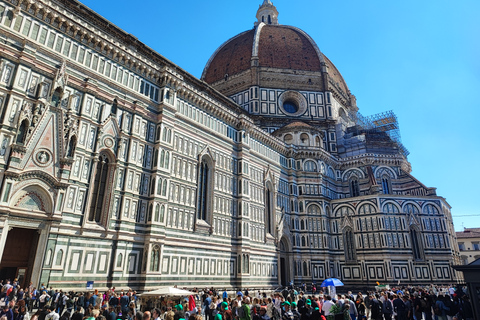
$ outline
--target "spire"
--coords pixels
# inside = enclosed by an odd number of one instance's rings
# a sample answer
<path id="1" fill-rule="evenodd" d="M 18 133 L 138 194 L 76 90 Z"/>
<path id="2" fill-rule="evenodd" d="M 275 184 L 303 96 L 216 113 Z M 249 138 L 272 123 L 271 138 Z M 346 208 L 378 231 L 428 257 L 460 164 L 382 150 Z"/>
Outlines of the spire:
<path id="1" fill-rule="evenodd" d="M 272 0 L 264 0 L 262 5 L 259 8 L 256 15 L 257 19 L 256 23 L 255 21 L 255 26 L 259 25 L 262 22 L 266 24 L 277 25 L 278 25 L 278 12 L 276 8 L 271 1 Z"/>

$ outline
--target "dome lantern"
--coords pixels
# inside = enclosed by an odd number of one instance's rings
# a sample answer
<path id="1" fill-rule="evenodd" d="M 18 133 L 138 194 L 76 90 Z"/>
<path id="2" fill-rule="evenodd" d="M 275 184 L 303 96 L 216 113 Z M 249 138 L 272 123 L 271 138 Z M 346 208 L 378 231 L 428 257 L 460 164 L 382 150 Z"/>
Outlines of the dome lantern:
<path id="1" fill-rule="evenodd" d="M 263 4 L 260 6 L 256 14 L 257 20 L 254 25 L 257 26 L 262 22 L 266 24 L 273 25 L 278 25 L 278 12 L 276 8 L 270 0 L 264 0 Z"/>

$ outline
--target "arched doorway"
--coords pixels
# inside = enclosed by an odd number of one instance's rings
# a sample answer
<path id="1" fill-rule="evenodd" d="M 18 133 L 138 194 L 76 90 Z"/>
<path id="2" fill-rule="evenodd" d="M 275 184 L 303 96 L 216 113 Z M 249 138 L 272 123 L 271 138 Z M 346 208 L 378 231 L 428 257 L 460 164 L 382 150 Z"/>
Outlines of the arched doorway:
<path id="1" fill-rule="evenodd" d="M 14 227 L 11 230 L 3 232 L 8 232 L 0 264 L 0 279 L 18 279 L 19 283 L 22 288 L 28 285 L 31 279 L 35 260 L 39 236 L 39 230 Z"/>
<path id="2" fill-rule="evenodd" d="M 280 271 L 279 273 L 280 277 L 279 284 L 282 286 L 289 286 L 292 279 L 291 270 L 292 265 L 290 261 L 291 247 L 287 239 L 284 235 L 280 240 L 279 247 L 279 263 Z"/>

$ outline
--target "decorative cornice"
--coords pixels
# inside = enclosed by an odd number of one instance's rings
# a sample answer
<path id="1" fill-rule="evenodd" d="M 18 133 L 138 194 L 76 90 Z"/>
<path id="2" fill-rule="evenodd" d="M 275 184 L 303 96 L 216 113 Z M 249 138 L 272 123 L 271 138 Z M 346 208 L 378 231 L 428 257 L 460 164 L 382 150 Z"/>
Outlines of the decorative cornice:
<path id="1" fill-rule="evenodd" d="M 39 179 L 43 181 L 56 189 L 64 189 L 68 188 L 69 184 L 60 182 L 56 179 L 47 173 L 39 170 L 32 170 L 34 171 L 29 171 L 21 173 L 11 172 L 7 171 L 4 173 L 6 177 L 8 177 L 19 182 L 26 180 Z"/>

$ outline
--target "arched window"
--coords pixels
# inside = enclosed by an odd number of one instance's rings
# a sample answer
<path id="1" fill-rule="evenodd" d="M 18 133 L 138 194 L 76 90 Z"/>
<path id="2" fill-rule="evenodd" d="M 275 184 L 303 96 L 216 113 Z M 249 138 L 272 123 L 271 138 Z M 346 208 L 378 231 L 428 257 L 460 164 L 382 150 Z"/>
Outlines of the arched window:
<path id="1" fill-rule="evenodd" d="M 351 228 L 345 228 L 344 231 L 344 244 L 345 258 L 346 262 L 351 262 L 356 261 L 356 254 L 353 232 Z"/>
<path id="2" fill-rule="evenodd" d="M 171 153 L 167 152 L 165 154 L 165 161 L 164 168 L 168 169 L 169 167 L 170 154 Z"/>
<path id="3" fill-rule="evenodd" d="M 317 170 L 317 166 L 315 162 L 310 160 L 308 160 L 304 162 L 304 171 L 309 172 L 316 172 Z"/>
<path id="4" fill-rule="evenodd" d="M 214 176 L 213 167 L 213 161 L 206 155 L 204 155 L 201 160 L 199 164 L 198 173 L 198 193 L 197 200 L 198 198 L 197 209 L 197 219 L 207 221 L 208 223 L 209 213 L 211 210 L 211 204 L 213 188 L 213 180 Z"/>
<path id="5" fill-rule="evenodd" d="M 268 17 L 268 24 L 272 24 L 271 16 L 269 14 Z"/>
<path id="6" fill-rule="evenodd" d="M 410 235 L 412 247 L 412 252 L 415 260 L 422 260 L 422 254 L 423 250 L 422 249 L 421 240 L 417 231 L 414 227 L 410 227 Z"/>
<path id="7" fill-rule="evenodd" d="M 306 245 L 306 240 L 305 236 L 302 236 L 301 241 L 302 247 L 305 247 Z M 303 223 L 303 220 L 302 221 Z"/>
<path id="8" fill-rule="evenodd" d="M 77 138 L 75 135 L 71 137 L 68 146 L 67 153 L 67 157 L 73 158 L 74 154 L 76 147 L 77 142 Z"/>
<path id="9" fill-rule="evenodd" d="M 392 203 L 386 203 L 383 208 L 383 212 L 386 213 L 392 214 L 399 213 L 397 206 Z"/>
<path id="10" fill-rule="evenodd" d="M 162 205 L 160 209 L 160 218 L 159 222 L 163 222 L 162 223 L 164 222 L 165 210 L 165 205 Z"/>
<path id="11" fill-rule="evenodd" d="M 53 106 L 58 107 L 59 105 L 60 99 L 61 101 L 62 93 L 63 93 L 61 88 L 59 86 L 54 92 L 51 99 L 51 102 Z"/>
<path id="12" fill-rule="evenodd" d="M 389 194 L 391 193 L 391 189 L 390 178 L 388 175 L 383 175 L 381 179 L 382 185 L 382 189 L 384 194 Z"/>
<path id="13" fill-rule="evenodd" d="M 152 248 L 151 256 L 150 271 L 154 272 L 158 272 L 160 267 L 160 247 L 156 245 Z"/>
<path id="14" fill-rule="evenodd" d="M 162 184 L 163 180 L 161 178 L 157 178 L 157 187 L 156 194 L 158 195 L 162 195 Z"/>
<path id="15" fill-rule="evenodd" d="M 356 177 L 355 177 L 350 180 L 350 193 L 351 197 L 355 197 L 360 196 L 360 192 L 358 180 Z"/>
<path id="16" fill-rule="evenodd" d="M 335 211 L 335 216 L 338 217 L 353 216 L 354 214 L 354 213 L 353 209 L 347 206 L 343 206 L 339 208 Z"/>
<path id="17" fill-rule="evenodd" d="M 123 258 L 123 254 L 121 253 L 119 253 L 117 257 L 117 261 L 116 266 L 117 268 L 121 268 L 122 266 Z"/>
<path id="18" fill-rule="evenodd" d="M 55 265 L 60 266 L 63 259 L 63 251 L 61 248 L 57 253 L 56 258 Z"/>
<path id="19" fill-rule="evenodd" d="M 366 214 L 375 213 L 376 211 L 374 206 L 370 204 L 365 204 L 360 207 L 359 212 L 361 214 Z"/>
<path id="20" fill-rule="evenodd" d="M 308 214 L 319 215 L 321 214 L 321 208 L 317 205 L 313 204 L 313 205 L 308 206 L 307 211 Z"/>
<path id="21" fill-rule="evenodd" d="M 309 144 L 309 138 L 308 134 L 304 133 L 303 132 L 300 136 L 300 139 L 301 145 L 306 146 L 310 145 Z"/>
<path id="22" fill-rule="evenodd" d="M 273 205 L 274 204 L 273 193 L 273 188 L 270 181 L 269 180 L 266 184 L 265 195 L 265 226 L 267 233 L 272 234 L 273 234 L 273 229 L 274 219 L 275 213 Z"/>
<path id="23" fill-rule="evenodd" d="M 156 204 L 155 211 L 154 221 L 157 222 L 161 221 L 159 220 L 160 218 L 160 205 L 158 204 Z"/>
<path id="24" fill-rule="evenodd" d="M 29 121 L 26 119 L 25 118 L 22 122 L 18 131 L 16 142 L 21 145 L 23 145 L 25 142 L 28 130 L 29 125 Z"/>
<path id="25" fill-rule="evenodd" d="M 304 276 L 308 276 L 308 266 L 305 260 L 303 263 L 303 274 Z"/>
<path id="26" fill-rule="evenodd" d="M 166 196 L 167 194 L 167 180 L 166 178 L 163 182 L 162 192 L 162 196 Z"/>
<path id="27" fill-rule="evenodd" d="M 290 134 L 286 134 L 284 137 L 284 142 L 287 144 L 292 144 L 293 142 L 293 136 Z"/>
<path id="28" fill-rule="evenodd" d="M 419 210 L 418 210 L 417 206 L 414 205 L 410 203 L 405 205 L 403 210 L 405 214 L 406 213 L 412 214 L 416 215 L 419 214 Z"/>
<path id="29" fill-rule="evenodd" d="M 428 214 L 439 214 L 439 212 L 437 208 L 433 205 L 432 204 L 429 204 L 425 205 L 423 209 L 423 213 Z"/>
<path id="30" fill-rule="evenodd" d="M 110 165 L 109 159 L 106 153 L 101 153 L 98 158 L 94 180 L 92 185 L 93 189 L 91 200 L 89 213 L 88 217 L 88 221 L 100 223 L 101 219 L 103 210 L 108 211 L 108 205 L 106 202 L 106 191 L 109 187 L 109 184 L 107 184 L 108 179 L 109 181 L 111 163 Z"/>
<path id="31" fill-rule="evenodd" d="M 305 228 L 305 223 L 303 219 L 300 221 L 301 226 L 301 230 L 304 230 Z"/>
<path id="32" fill-rule="evenodd" d="M 162 167 L 162 169 L 165 165 L 165 155 L 166 151 L 164 150 L 161 151 L 160 162 L 160 167 Z"/>

